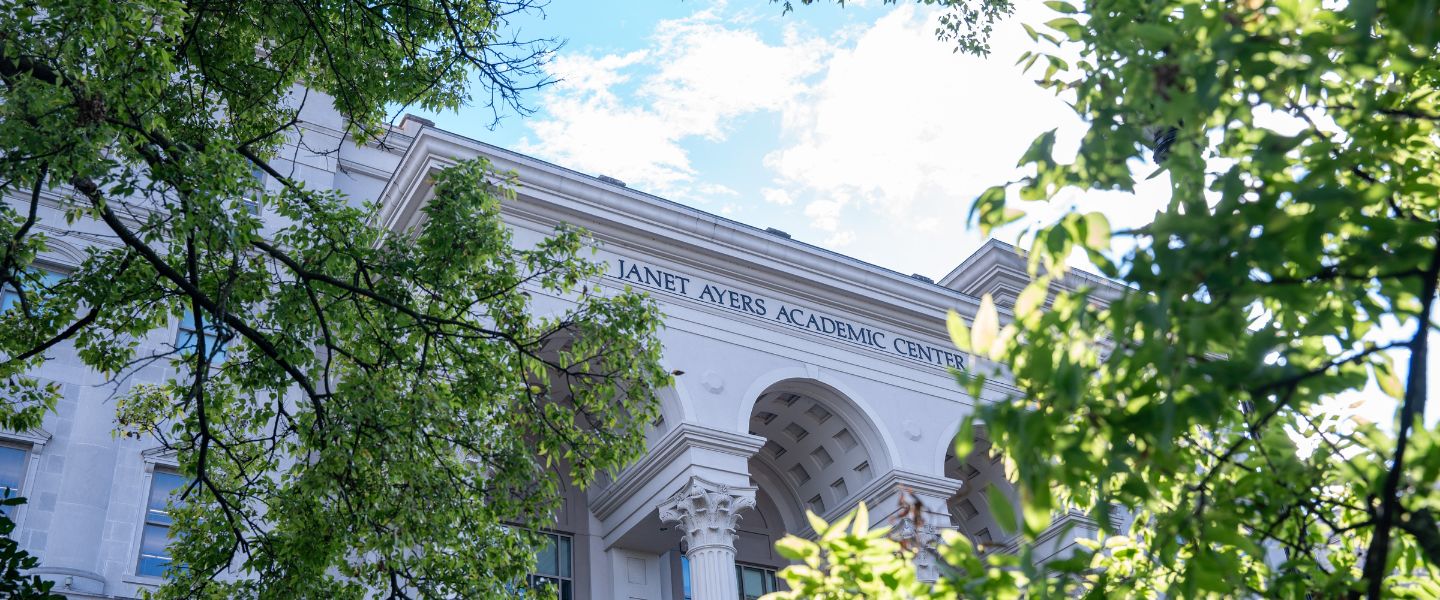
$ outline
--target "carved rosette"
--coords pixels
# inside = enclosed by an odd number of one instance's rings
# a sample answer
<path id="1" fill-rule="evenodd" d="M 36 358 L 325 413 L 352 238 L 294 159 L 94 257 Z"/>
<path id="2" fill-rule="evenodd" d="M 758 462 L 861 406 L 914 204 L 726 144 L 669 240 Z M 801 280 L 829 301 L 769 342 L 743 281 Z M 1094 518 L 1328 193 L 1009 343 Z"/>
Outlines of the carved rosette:
<path id="1" fill-rule="evenodd" d="M 658 507 L 661 521 L 675 526 L 680 529 L 688 546 L 688 552 L 694 552 L 714 546 L 734 551 L 735 528 L 741 516 L 740 512 L 755 505 L 755 488 L 734 488 L 692 476 L 686 485 Z"/>

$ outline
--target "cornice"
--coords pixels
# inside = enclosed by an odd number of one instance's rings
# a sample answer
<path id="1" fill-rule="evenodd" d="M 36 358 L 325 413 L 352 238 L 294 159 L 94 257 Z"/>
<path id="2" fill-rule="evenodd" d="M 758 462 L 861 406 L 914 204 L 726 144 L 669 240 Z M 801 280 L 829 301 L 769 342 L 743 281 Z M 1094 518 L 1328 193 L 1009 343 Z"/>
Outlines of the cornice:
<path id="1" fill-rule="evenodd" d="M 638 495 L 641 489 L 659 475 L 661 471 L 687 450 L 695 448 L 731 454 L 747 459 L 755 454 L 764 443 L 764 439 L 757 436 L 734 433 L 688 423 L 681 423 L 663 437 L 641 460 L 622 471 L 611 485 L 600 492 L 590 504 L 593 514 L 602 521 L 614 514 L 625 502 Z"/>
<path id="2" fill-rule="evenodd" d="M 484 156 L 501 172 L 515 172 L 519 181 L 521 202 L 507 203 L 505 213 L 543 224 L 569 223 L 584 226 L 607 245 L 659 256 L 799 298 L 841 305 L 854 314 L 880 318 L 912 328 L 924 322 L 923 331 L 939 330 L 939 316 L 952 307 L 971 315 L 979 302 L 972 296 L 836 253 L 563 168 L 539 160 L 431 128 L 421 129 L 381 196 L 378 224 L 399 232 L 421 224 L 434 173 L 463 159 Z"/>
<path id="3" fill-rule="evenodd" d="M 1005 297 L 1013 303 L 1014 297 L 1032 282 L 1028 269 L 1028 258 L 1026 253 L 1009 244 L 991 239 L 939 281 L 940 285 L 977 297 L 989 292 L 998 301 Z M 1054 279 L 1050 286 L 1051 292 L 1072 291 L 1087 285 L 1095 287 L 1094 299 L 1106 304 L 1118 297 L 1126 288 L 1123 283 L 1078 269 L 1067 269 L 1062 276 Z"/>

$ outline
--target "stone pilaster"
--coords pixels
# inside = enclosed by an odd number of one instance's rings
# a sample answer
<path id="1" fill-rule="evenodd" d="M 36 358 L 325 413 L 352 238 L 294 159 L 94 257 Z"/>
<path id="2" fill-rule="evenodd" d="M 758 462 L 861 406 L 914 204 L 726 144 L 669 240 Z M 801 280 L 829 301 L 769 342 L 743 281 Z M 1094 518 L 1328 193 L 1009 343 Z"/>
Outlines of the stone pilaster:
<path id="1" fill-rule="evenodd" d="M 694 600 L 730 600 L 740 597 L 735 571 L 735 527 L 741 516 L 740 511 L 753 507 L 755 503 L 755 487 L 738 488 L 714 483 L 692 476 L 685 486 L 658 507 L 661 522 L 676 526 L 681 532 L 687 545 L 686 553 L 690 566 L 691 587 Z"/>

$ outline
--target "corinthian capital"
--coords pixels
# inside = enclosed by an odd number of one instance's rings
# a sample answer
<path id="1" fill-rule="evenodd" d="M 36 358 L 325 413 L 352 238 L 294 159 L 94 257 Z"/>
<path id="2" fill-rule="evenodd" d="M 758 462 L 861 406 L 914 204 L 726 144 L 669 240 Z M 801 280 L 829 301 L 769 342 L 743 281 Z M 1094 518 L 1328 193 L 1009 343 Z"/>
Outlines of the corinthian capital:
<path id="1" fill-rule="evenodd" d="M 741 516 L 740 511 L 755 506 L 755 487 L 738 488 L 711 482 L 693 475 L 684 487 L 658 506 L 661 522 L 668 524 L 673 524 L 682 531 L 690 551 L 716 546 L 734 550 L 735 527 Z"/>

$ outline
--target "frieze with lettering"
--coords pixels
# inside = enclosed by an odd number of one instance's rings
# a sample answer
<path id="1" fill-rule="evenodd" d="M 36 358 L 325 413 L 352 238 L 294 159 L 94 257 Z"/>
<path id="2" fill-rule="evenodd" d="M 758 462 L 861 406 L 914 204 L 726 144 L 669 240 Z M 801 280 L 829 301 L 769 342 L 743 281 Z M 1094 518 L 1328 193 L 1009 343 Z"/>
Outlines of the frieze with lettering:
<path id="1" fill-rule="evenodd" d="M 877 351 L 944 368 L 966 369 L 966 357 L 959 353 L 866 325 L 754 294 L 638 262 L 631 259 L 614 258 L 607 276 L 632 285 L 686 298 L 693 301 L 716 306 L 843 341 Z"/>

